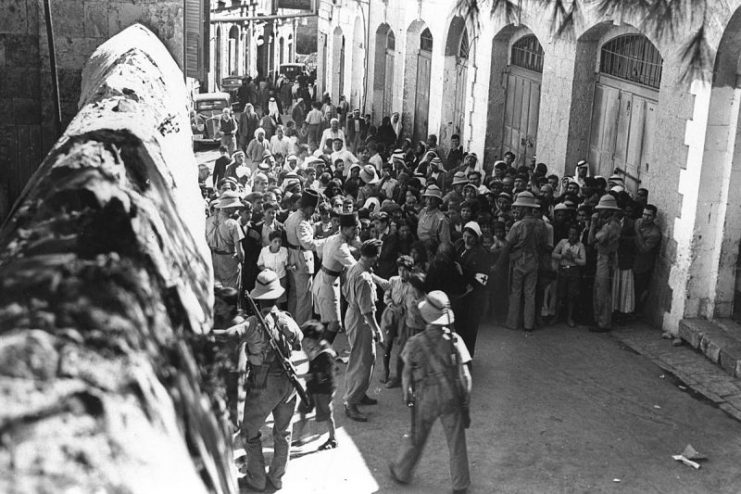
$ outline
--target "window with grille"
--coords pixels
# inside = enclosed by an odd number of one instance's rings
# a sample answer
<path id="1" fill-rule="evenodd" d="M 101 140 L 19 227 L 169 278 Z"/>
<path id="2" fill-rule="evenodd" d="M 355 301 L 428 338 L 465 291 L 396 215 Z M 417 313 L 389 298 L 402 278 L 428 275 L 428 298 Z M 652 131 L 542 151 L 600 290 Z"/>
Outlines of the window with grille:
<path id="1" fill-rule="evenodd" d="M 459 59 L 468 59 L 469 53 L 470 48 L 469 43 L 467 28 L 465 28 L 462 34 L 458 54 Z"/>
<path id="2" fill-rule="evenodd" d="M 661 81 L 663 60 L 659 52 L 645 36 L 639 35 L 624 35 L 611 40 L 602 46 L 600 58 L 600 72 L 622 79 L 658 89 Z"/>
<path id="3" fill-rule="evenodd" d="M 514 43 L 511 50 L 511 64 L 517 66 L 533 71 L 543 73 L 544 50 L 535 35 L 529 35 L 521 38 Z"/>
<path id="4" fill-rule="evenodd" d="M 420 50 L 430 52 L 432 52 L 433 44 L 433 40 L 432 35 L 428 27 L 421 33 L 420 38 Z"/>

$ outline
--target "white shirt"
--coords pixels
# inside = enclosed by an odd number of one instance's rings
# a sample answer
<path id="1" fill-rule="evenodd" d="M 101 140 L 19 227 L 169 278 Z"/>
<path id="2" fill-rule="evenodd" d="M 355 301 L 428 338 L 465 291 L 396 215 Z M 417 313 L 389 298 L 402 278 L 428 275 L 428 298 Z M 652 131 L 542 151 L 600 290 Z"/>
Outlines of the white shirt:
<path id="1" fill-rule="evenodd" d="M 275 253 L 271 252 L 269 245 L 261 249 L 257 262 L 258 266 L 264 266 L 265 269 L 269 269 L 275 272 L 280 279 L 286 276 L 286 267 L 288 260 L 288 249 L 285 247 L 280 247 L 279 251 Z"/>
<path id="2" fill-rule="evenodd" d="M 292 153 L 292 146 L 290 140 L 285 136 L 280 140 L 277 135 L 273 135 L 270 140 L 270 150 L 273 155 L 277 153 L 281 153 L 285 157 Z"/>

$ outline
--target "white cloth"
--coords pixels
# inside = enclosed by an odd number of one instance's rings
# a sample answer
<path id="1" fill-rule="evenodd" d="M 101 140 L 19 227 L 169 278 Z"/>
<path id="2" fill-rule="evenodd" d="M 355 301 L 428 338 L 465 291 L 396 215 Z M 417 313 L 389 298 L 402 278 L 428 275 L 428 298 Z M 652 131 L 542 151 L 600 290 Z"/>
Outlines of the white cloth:
<path id="1" fill-rule="evenodd" d="M 284 247 L 279 248 L 278 252 L 271 252 L 269 245 L 261 249 L 257 262 L 258 266 L 264 266 L 265 269 L 269 269 L 275 272 L 279 278 L 284 278 L 287 274 L 286 268 L 288 260 L 288 250 Z"/>

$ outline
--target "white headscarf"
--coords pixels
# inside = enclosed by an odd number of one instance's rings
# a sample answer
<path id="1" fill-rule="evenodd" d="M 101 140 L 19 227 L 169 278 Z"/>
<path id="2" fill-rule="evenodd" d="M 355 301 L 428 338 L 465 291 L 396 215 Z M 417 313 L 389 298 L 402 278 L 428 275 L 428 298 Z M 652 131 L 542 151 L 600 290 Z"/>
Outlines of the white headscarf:
<path id="1" fill-rule="evenodd" d="M 274 97 L 271 97 L 268 104 L 268 114 L 274 117 L 278 117 L 280 113 L 279 110 L 277 103 Z"/>

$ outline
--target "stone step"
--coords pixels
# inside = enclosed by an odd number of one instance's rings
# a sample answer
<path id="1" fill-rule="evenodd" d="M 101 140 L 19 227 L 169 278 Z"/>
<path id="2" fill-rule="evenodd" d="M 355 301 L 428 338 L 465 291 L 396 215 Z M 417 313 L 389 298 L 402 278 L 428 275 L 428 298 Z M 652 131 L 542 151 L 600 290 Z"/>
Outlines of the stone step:
<path id="1" fill-rule="evenodd" d="M 679 337 L 701 352 L 709 359 L 718 365 L 733 377 L 741 377 L 741 324 L 729 319 L 706 320 L 702 319 L 683 319 L 679 325 Z"/>

